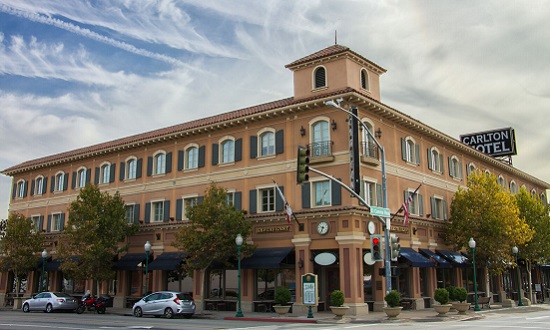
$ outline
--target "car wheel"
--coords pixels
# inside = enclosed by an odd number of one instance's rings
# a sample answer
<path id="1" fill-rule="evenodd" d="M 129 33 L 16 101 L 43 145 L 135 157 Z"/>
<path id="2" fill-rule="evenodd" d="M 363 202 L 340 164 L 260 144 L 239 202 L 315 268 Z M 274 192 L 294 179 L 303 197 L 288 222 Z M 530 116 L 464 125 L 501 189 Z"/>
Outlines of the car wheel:
<path id="1" fill-rule="evenodd" d="M 164 314 L 165 318 L 169 319 L 173 317 L 173 310 L 170 308 L 166 308 L 164 312 Z"/>
<path id="2" fill-rule="evenodd" d="M 51 304 L 47 304 L 46 309 L 46 313 L 50 313 L 53 312 L 53 306 Z"/>
<path id="3" fill-rule="evenodd" d="M 134 313 L 133 313 L 135 317 L 141 317 L 143 316 L 143 312 L 141 308 L 140 307 L 136 307 L 134 310 Z"/>
<path id="4" fill-rule="evenodd" d="M 30 310 L 29 304 L 24 304 L 23 307 L 23 312 L 28 313 Z"/>

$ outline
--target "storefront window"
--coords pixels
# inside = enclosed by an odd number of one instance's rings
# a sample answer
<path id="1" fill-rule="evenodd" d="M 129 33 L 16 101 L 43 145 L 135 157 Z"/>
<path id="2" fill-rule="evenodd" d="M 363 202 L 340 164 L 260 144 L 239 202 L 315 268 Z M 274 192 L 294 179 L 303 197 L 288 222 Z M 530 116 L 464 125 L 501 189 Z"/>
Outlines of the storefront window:
<path id="1" fill-rule="evenodd" d="M 291 293 L 291 301 L 295 302 L 296 296 L 295 269 L 262 269 L 256 271 L 256 300 L 274 300 L 275 289 L 278 287 L 285 287 L 290 289 Z"/>
<path id="2" fill-rule="evenodd" d="M 83 280 L 75 280 L 64 278 L 63 277 L 62 287 L 62 291 L 71 294 L 83 294 L 85 291 L 85 281 Z"/>
<path id="3" fill-rule="evenodd" d="M 453 286 L 452 270 L 454 270 L 451 268 L 438 268 L 437 271 L 437 288 L 446 288 L 450 286 Z M 462 277 L 465 278 L 467 277 Z"/>

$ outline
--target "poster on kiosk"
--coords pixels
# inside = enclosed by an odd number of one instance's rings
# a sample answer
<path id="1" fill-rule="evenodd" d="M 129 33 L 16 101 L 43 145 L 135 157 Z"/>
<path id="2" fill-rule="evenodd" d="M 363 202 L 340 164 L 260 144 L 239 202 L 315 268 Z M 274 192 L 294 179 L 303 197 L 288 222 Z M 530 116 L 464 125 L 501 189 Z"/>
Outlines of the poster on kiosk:
<path id="1" fill-rule="evenodd" d="M 317 306 L 318 302 L 318 277 L 316 274 L 309 273 L 302 275 L 302 303 L 307 306 Z"/>

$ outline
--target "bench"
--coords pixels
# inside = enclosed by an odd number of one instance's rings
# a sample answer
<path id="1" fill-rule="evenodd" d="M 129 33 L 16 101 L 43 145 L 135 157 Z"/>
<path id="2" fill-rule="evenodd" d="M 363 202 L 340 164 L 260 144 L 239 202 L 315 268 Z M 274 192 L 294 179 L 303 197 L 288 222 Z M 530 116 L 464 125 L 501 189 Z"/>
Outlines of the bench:
<path id="1" fill-rule="evenodd" d="M 485 306 L 490 309 L 490 303 L 491 297 L 478 296 L 478 305 L 482 307 L 480 308 L 484 308 L 484 306 Z M 471 303 L 471 307 L 474 306 L 475 306 L 475 300 Z"/>

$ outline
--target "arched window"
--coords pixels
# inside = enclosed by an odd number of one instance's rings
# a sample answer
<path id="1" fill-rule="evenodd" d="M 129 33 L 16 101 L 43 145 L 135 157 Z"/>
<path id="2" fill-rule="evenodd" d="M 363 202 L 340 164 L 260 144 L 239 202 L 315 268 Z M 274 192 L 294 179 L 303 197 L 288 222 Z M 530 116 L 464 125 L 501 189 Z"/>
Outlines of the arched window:
<path id="1" fill-rule="evenodd" d="M 449 158 L 449 173 L 451 177 L 457 179 L 461 179 L 462 177 L 462 168 L 461 163 L 457 156 L 454 155 Z"/>
<path id="2" fill-rule="evenodd" d="M 510 182 L 510 186 L 509 184 L 510 189 L 510 193 L 515 194 L 519 193 L 518 192 L 518 187 L 515 181 L 513 180 L 511 181 Z"/>
<path id="3" fill-rule="evenodd" d="M 442 173 L 443 171 L 443 156 L 436 147 L 432 147 L 428 152 L 428 159 L 429 163 L 428 165 L 429 169 L 433 171 L 438 173 Z"/>
<path id="4" fill-rule="evenodd" d="M 467 174 L 468 176 L 477 169 L 476 165 L 473 163 L 469 163 L 467 166 Z"/>
<path id="5" fill-rule="evenodd" d="M 17 184 L 17 196 L 18 198 L 22 198 L 26 196 L 26 191 L 25 186 L 26 188 L 26 181 L 24 180 L 19 180 Z"/>
<path id="6" fill-rule="evenodd" d="M 370 136 L 374 134 L 374 130 L 373 126 L 370 122 L 364 121 L 363 122 L 368 129 L 371 134 L 371 135 L 365 130 L 363 128 L 362 132 L 363 150 L 363 155 L 368 156 L 366 157 L 378 158 L 377 150 L 378 152 L 377 146 L 374 140 L 374 139 Z"/>
<path id="7" fill-rule="evenodd" d="M 100 175 L 101 181 L 99 182 L 103 184 L 111 182 L 110 181 L 111 165 L 112 164 L 107 163 L 101 165 L 101 177 Z"/>
<path id="8" fill-rule="evenodd" d="M 166 171 L 166 153 L 162 151 L 154 155 L 154 169 L 153 167 L 154 172 L 152 172 L 156 175 L 160 174 L 164 174 Z"/>
<path id="9" fill-rule="evenodd" d="M 234 162 L 235 150 L 235 144 L 234 140 L 228 139 L 221 142 L 221 163 L 230 163 Z"/>
<path id="10" fill-rule="evenodd" d="M 194 169 L 198 168 L 198 160 L 199 156 L 198 149 L 195 145 L 186 149 L 184 168 L 187 169 Z"/>
<path id="11" fill-rule="evenodd" d="M 505 188 L 506 186 L 506 181 L 502 175 L 499 175 L 497 179 L 497 183 L 502 187 Z"/>
<path id="12" fill-rule="evenodd" d="M 65 176 L 63 172 L 58 172 L 55 177 L 55 191 L 63 191 L 64 189 L 64 176 Z"/>
<path id="13" fill-rule="evenodd" d="M 321 156 L 330 155 L 330 145 L 329 126 L 328 121 L 321 120 L 316 122 L 312 126 L 312 148 L 311 152 L 313 157 L 317 157 Z"/>
<path id="14" fill-rule="evenodd" d="M 326 80 L 326 70 L 324 67 L 320 66 L 321 67 L 317 67 L 314 71 L 314 89 L 325 87 L 327 86 Z"/>
<path id="15" fill-rule="evenodd" d="M 275 153 L 275 135 L 273 132 L 269 131 L 264 133 L 260 135 L 260 154 L 261 156 L 274 155 Z"/>
<path id="16" fill-rule="evenodd" d="M 37 195 L 42 195 L 44 192 L 44 186 L 45 180 L 43 176 L 40 176 L 35 179 L 35 185 L 34 190 L 35 188 L 34 194 Z"/>
<path id="17" fill-rule="evenodd" d="M 408 163 L 420 165 L 419 149 L 419 145 L 417 145 L 415 141 L 411 136 L 404 138 L 401 139 L 402 149 L 402 159 Z"/>
<path id="18" fill-rule="evenodd" d="M 126 161 L 126 171 L 125 178 L 128 179 L 136 179 L 137 175 L 136 176 L 137 170 L 137 159 L 135 158 L 131 158 Z"/>
<path id="19" fill-rule="evenodd" d="M 80 168 L 77 172 L 77 187 L 79 188 L 84 188 L 87 182 L 86 178 L 87 170 L 86 168 Z"/>
<path id="20" fill-rule="evenodd" d="M 362 69 L 360 74 L 361 84 L 361 88 L 368 90 L 370 89 L 369 82 L 369 77 L 368 73 L 366 69 Z"/>

